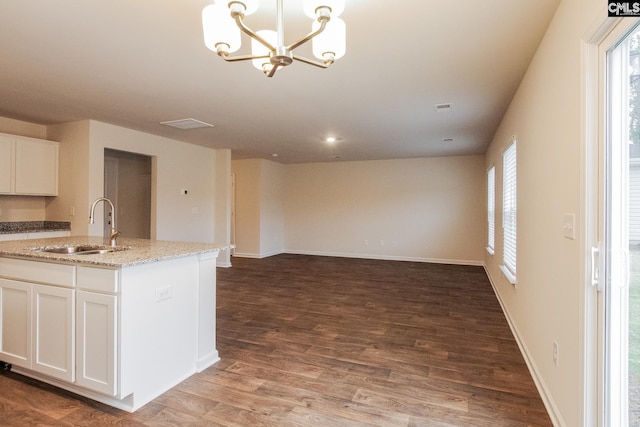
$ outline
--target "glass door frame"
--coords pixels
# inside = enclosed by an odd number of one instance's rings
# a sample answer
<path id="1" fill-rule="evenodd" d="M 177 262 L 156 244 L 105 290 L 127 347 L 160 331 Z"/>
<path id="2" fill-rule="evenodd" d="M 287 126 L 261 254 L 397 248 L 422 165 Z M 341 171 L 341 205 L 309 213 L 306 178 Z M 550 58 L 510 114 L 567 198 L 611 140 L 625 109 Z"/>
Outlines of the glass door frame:
<path id="1" fill-rule="evenodd" d="M 606 263 L 607 231 L 605 222 L 608 216 L 606 209 L 608 161 L 607 143 L 608 133 L 607 126 L 608 102 L 607 53 L 622 40 L 638 22 L 638 18 L 606 18 L 606 12 L 587 32 L 582 40 L 582 82 L 582 133 L 581 158 L 583 169 L 581 176 L 582 187 L 581 193 L 584 212 L 583 237 L 584 257 L 583 270 L 583 332 L 581 341 L 584 354 L 582 360 L 583 375 L 582 390 L 583 405 L 582 416 L 582 425 L 609 427 L 611 419 L 607 416 L 608 400 L 604 392 L 607 388 L 606 361 L 608 357 L 604 331 L 606 302 L 604 293 L 605 281 L 611 266 Z"/>

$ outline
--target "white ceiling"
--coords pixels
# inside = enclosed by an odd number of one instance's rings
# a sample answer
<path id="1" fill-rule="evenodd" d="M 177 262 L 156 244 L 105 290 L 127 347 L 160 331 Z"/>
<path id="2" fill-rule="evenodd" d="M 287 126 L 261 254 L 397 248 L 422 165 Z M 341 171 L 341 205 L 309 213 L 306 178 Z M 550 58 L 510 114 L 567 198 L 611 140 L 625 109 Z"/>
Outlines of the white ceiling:
<path id="1" fill-rule="evenodd" d="M 234 158 L 266 158 L 285 163 L 403 158 L 484 153 L 539 44 L 560 0 L 348 0 L 342 17 L 347 25 L 347 54 L 326 71 L 298 62 L 280 71 L 270 80 L 248 62 L 227 63 L 205 47 L 202 40 L 201 11 L 211 0 L 0 0 L 0 116 L 44 124 L 93 119 L 200 145 L 218 148 L 231 148 Z M 285 0 L 285 41 L 291 43 L 309 31 L 311 20 L 301 13 L 300 0 Z M 275 0 L 262 0 L 265 9 L 245 19 L 253 29 L 275 28 Z M 209 129 L 177 130 L 162 125 L 158 122 L 192 117 L 216 125 Z M 452 103 L 452 112 L 436 112 L 435 104 Z M 321 140 L 332 135 L 340 140 L 330 147 Z M 312 58 L 305 46 L 295 51 Z"/>

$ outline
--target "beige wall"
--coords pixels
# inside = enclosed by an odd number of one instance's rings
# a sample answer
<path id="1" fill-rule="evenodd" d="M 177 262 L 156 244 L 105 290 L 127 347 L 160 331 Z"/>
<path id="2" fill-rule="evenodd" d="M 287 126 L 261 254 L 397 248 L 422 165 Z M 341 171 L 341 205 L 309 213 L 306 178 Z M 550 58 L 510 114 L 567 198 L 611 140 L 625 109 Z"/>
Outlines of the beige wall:
<path id="1" fill-rule="evenodd" d="M 0 117 L 0 132 L 10 134 L 35 138 L 47 139 L 47 126 L 36 124 L 8 118 Z"/>
<path id="2" fill-rule="evenodd" d="M 290 252 L 405 260 L 481 264 L 485 230 L 484 156 L 460 156 L 453 157 L 287 165 L 285 209 L 285 234 L 286 250 Z"/>
<path id="3" fill-rule="evenodd" d="M 151 219 L 155 224 L 155 235 L 152 230 L 152 237 L 161 240 L 178 240 L 200 242 L 214 242 L 215 214 L 215 150 L 99 122 L 90 121 L 90 182 L 89 191 L 91 201 L 103 195 L 103 183 L 104 147 L 142 154 L 155 157 L 155 209 Z M 97 223 L 89 227 L 89 235 L 101 235 L 102 225 Z M 187 195 L 181 195 L 181 189 L 189 190 Z"/>
<path id="4" fill-rule="evenodd" d="M 236 180 L 236 214 L 237 255 L 261 257 L 283 252 L 356 257 L 476 264 L 481 265 L 485 237 L 484 156 L 463 156 L 422 159 L 283 165 L 265 160 L 241 160 L 232 162 Z"/>
<path id="5" fill-rule="evenodd" d="M 216 150 L 206 148 L 95 121 L 83 121 L 48 127 L 50 138 L 61 141 L 60 159 L 60 194 L 47 205 L 47 219 L 72 220 L 72 235 L 102 235 L 102 222 L 100 217 L 96 218 L 96 224 L 88 225 L 89 208 L 93 200 L 103 195 L 104 182 L 104 148 L 133 152 L 153 157 L 155 183 L 152 199 L 152 239 L 209 242 L 215 242 L 215 223 L 216 185 L 215 180 Z M 68 215 L 73 206 L 75 214 L 72 218 Z M 186 196 L 181 194 L 182 189 L 189 190 Z"/>
<path id="6" fill-rule="evenodd" d="M 283 210 L 285 181 L 285 166 L 274 162 L 258 159 L 232 161 L 232 171 L 235 175 L 236 183 L 236 245 L 235 256 L 261 258 L 284 252 L 284 214 Z"/>
<path id="7" fill-rule="evenodd" d="M 486 168 L 496 164 L 497 203 L 495 255 L 485 254 L 486 268 L 538 381 L 557 425 L 581 426 L 582 401 L 582 362 L 585 355 L 580 343 L 582 302 L 581 259 L 584 255 L 581 246 L 581 232 L 574 241 L 563 237 L 563 214 L 574 213 L 577 219 L 576 230 L 582 230 L 583 215 L 580 202 L 581 140 L 581 66 L 580 41 L 597 16 L 603 11 L 606 3 L 599 0 L 563 0 L 551 25 L 495 136 L 486 156 Z M 502 165 L 501 155 L 513 136 L 517 136 L 518 187 L 517 288 L 509 283 L 499 269 L 503 252 L 501 223 Z M 554 339 L 559 345 L 559 366 L 554 365 L 552 352 Z"/>
<path id="8" fill-rule="evenodd" d="M 59 196 L 49 200 L 46 210 L 48 220 L 71 221 L 71 235 L 88 235 L 88 227 L 89 209 L 91 202 L 89 198 L 89 147 L 90 121 L 82 121 L 47 127 L 49 139 L 60 141 L 59 152 Z"/>
<path id="9" fill-rule="evenodd" d="M 261 256 L 268 256 L 284 252 L 285 236 L 285 217 L 284 210 L 285 184 L 285 166 L 271 161 L 262 160 L 260 174 L 261 179 L 260 194 L 260 252 Z"/>
<path id="10" fill-rule="evenodd" d="M 231 150 L 227 149 L 217 149 L 216 154 L 215 179 L 216 196 L 215 201 L 215 243 L 224 244 L 230 243 L 231 233 Z M 217 265 L 227 267 L 231 265 L 230 260 L 230 251 L 222 251 L 217 258 Z"/>
<path id="11" fill-rule="evenodd" d="M 248 160 L 238 160 L 232 161 L 232 171 L 235 175 L 235 219 L 236 223 L 235 230 L 235 245 L 236 243 L 235 255 L 239 256 L 260 258 L 260 216 L 261 166 L 262 160 L 254 159 Z"/>

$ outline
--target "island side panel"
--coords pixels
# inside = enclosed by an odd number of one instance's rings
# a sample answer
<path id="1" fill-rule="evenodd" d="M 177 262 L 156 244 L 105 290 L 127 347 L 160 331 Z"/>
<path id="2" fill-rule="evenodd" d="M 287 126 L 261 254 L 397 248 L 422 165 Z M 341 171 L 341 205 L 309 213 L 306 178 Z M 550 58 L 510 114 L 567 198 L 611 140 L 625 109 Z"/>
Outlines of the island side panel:
<path id="1" fill-rule="evenodd" d="M 120 326 L 121 348 L 120 359 L 121 399 L 133 393 L 132 402 L 134 411 L 196 372 L 197 353 L 199 261 L 197 255 L 122 268 L 121 285 L 121 321 Z"/>
<path id="2" fill-rule="evenodd" d="M 198 351 L 197 370 L 199 373 L 219 360 L 219 355 L 216 346 L 216 260 L 218 253 L 217 251 L 199 256 L 199 306 L 198 315 L 199 319 L 198 336 Z"/>

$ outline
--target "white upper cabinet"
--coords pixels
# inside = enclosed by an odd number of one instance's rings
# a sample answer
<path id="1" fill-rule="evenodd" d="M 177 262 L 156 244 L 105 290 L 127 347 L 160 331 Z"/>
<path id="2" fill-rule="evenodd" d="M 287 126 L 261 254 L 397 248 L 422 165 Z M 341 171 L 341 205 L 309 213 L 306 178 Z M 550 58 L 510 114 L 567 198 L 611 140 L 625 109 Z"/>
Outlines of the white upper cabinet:
<path id="1" fill-rule="evenodd" d="M 0 134 L 0 194 L 30 195 L 45 196 L 54 196 L 58 194 L 58 156 L 59 146 L 58 142 L 10 135 Z"/>
<path id="2" fill-rule="evenodd" d="M 14 171 L 14 141 L 13 137 L 2 135 L 0 135 L 0 193 L 7 194 L 12 193 L 14 186 L 14 180 L 15 176 Z"/>

